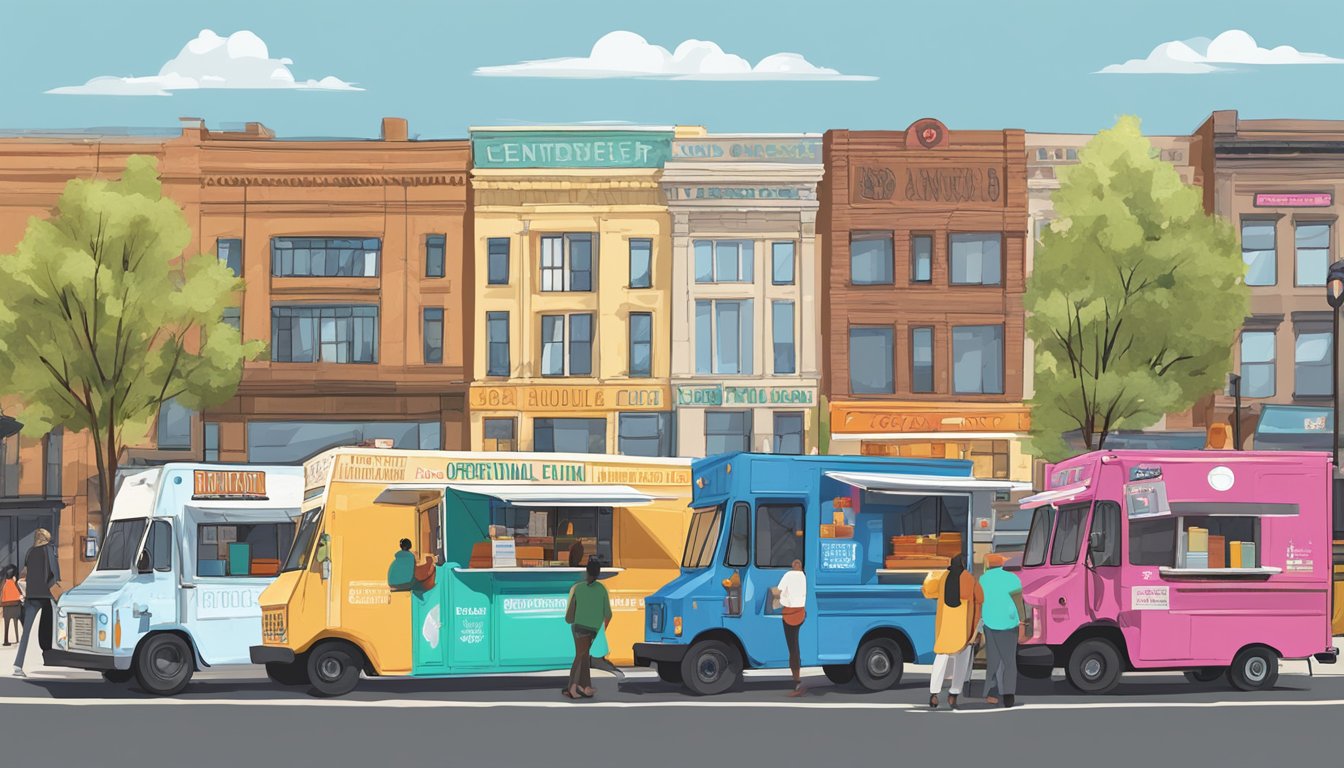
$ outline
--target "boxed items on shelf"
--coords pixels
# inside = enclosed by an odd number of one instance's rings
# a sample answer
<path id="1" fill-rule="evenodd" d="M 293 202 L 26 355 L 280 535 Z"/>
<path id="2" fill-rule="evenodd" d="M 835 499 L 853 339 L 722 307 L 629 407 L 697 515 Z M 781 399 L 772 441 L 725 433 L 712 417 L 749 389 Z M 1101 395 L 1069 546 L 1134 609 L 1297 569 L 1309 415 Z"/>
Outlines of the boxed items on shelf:
<path id="1" fill-rule="evenodd" d="M 820 527 L 820 538 L 829 539 L 849 539 L 853 538 L 854 527 L 852 525 L 836 524 L 822 524 Z"/>
<path id="2" fill-rule="evenodd" d="M 1230 567 L 1235 568 L 1252 568 L 1256 567 L 1256 558 L 1255 543 L 1251 542 L 1233 541 L 1230 546 Z"/>
<path id="3" fill-rule="evenodd" d="M 1226 553 L 1226 541 L 1225 537 L 1217 535 L 1210 535 L 1208 542 L 1208 568 L 1227 568 Z"/>
<path id="4" fill-rule="evenodd" d="M 469 562 L 468 567 L 473 569 L 484 568 L 489 568 L 493 566 L 492 551 L 492 542 L 488 541 L 481 541 L 473 544 L 472 551 Z"/>
<path id="5" fill-rule="evenodd" d="M 545 550 L 539 546 L 532 546 L 518 545 L 516 548 L 516 559 L 519 567 L 542 567 L 545 562 Z"/>
<path id="6" fill-rule="evenodd" d="M 512 538 L 491 540 L 492 568 L 517 567 L 516 544 Z"/>
<path id="7" fill-rule="evenodd" d="M 941 534 L 896 536 L 891 538 L 891 555 L 885 559 L 887 569 L 913 569 L 946 568 L 952 557 L 963 552 L 963 539 L 960 533 L 946 532 Z"/>

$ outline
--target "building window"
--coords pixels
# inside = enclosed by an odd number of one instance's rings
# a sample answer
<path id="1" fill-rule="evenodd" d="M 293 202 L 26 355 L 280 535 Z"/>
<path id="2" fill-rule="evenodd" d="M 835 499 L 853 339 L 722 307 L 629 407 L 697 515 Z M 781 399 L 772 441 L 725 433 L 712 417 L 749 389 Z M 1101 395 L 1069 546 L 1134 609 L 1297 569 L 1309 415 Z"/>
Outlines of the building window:
<path id="1" fill-rule="evenodd" d="M 551 292 L 569 291 L 587 292 L 592 290 L 593 257 L 593 233 L 574 233 L 570 234 L 545 236 L 541 238 L 542 251 L 541 264 L 542 291 Z"/>
<path id="2" fill-rule="evenodd" d="M 377 238 L 358 239 L 340 238 L 298 238 L 278 237 L 271 240 L 273 275 L 279 277 L 376 277 L 379 273 L 379 261 L 381 250 L 381 240 Z"/>
<path id="3" fill-rule="evenodd" d="M 696 373 L 701 374 L 751 374 L 753 357 L 753 300 L 696 300 Z"/>
<path id="4" fill-rule="evenodd" d="M 427 278 L 444 278 L 446 273 L 446 236 L 441 234 L 432 234 L 425 237 L 425 274 Z"/>
<path id="5" fill-rule="evenodd" d="M 1298 397 L 1310 397 L 1329 396 L 1331 392 L 1331 335 L 1329 331 L 1300 332 L 1296 334 L 1295 347 L 1295 378 L 1294 395 Z"/>
<path id="6" fill-rule="evenodd" d="M 887 326 L 855 326 L 849 328 L 849 344 L 850 394 L 894 394 L 894 333 L 892 328 Z"/>
<path id="7" fill-rule="evenodd" d="M 771 243 L 772 267 L 772 283 L 776 285 L 789 285 L 795 283 L 795 243 L 791 241 L 785 242 L 775 242 Z"/>
<path id="8" fill-rule="evenodd" d="M 933 239 L 931 235 L 913 235 L 911 241 L 911 281 L 917 283 L 931 283 L 931 274 Z"/>
<path id="9" fill-rule="evenodd" d="M 1001 281 L 1001 235 L 997 233 L 954 233 L 949 236 L 951 283 L 959 285 L 999 285 Z"/>
<path id="10" fill-rule="evenodd" d="M 1036 159 L 1039 161 L 1044 161 L 1049 160 L 1049 150 L 1044 148 L 1038 148 L 1036 152 Z"/>
<path id="11" fill-rule="evenodd" d="M 1004 390 L 1004 345 L 1002 325 L 956 326 L 952 330 L 953 351 L 953 392 L 959 394 L 1002 394 Z"/>
<path id="12" fill-rule="evenodd" d="M 892 232 L 856 232 L 851 235 L 850 248 L 850 260 L 851 282 L 856 285 L 885 285 L 894 283 L 894 262 L 892 238 Z"/>
<path id="13" fill-rule="evenodd" d="M 0 496 L 11 497 L 19 495 L 20 463 L 20 439 L 17 433 L 0 440 Z"/>
<path id="14" fill-rule="evenodd" d="M 247 452 L 249 462 L 259 464 L 289 464 L 300 463 L 332 447 L 354 445 L 373 439 L 391 439 L 394 448 L 403 449 L 438 450 L 442 449 L 442 426 L 439 422 L 270 421 L 250 421 L 246 426 Z"/>
<path id="15" fill-rule="evenodd" d="M 693 244 L 695 263 L 695 279 L 697 283 L 733 283 L 740 282 L 749 283 L 753 281 L 754 244 L 752 241 L 739 240 L 696 240 Z"/>
<path id="16" fill-rule="evenodd" d="M 219 238 L 217 242 L 217 252 L 219 260 L 223 263 L 238 277 L 243 277 L 242 240 L 235 238 Z"/>
<path id="17" fill-rule="evenodd" d="M 1067 148 L 1065 151 L 1065 160 L 1076 161 L 1078 156 L 1077 154 L 1077 150 L 1072 148 Z"/>
<path id="18" fill-rule="evenodd" d="M 487 283 L 491 285 L 506 285 L 509 281 L 510 244 L 510 238 L 488 238 L 487 243 Z"/>
<path id="19" fill-rule="evenodd" d="M 542 315 L 542 375 L 547 376 L 589 376 L 592 372 L 592 361 L 593 331 L 591 314 L 574 314 L 568 316 L 570 339 L 568 347 L 568 361 L 565 354 L 565 315 Z"/>
<path id="20" fill-rule="evenodd" d="M 969 457 L 973 465 L 973 473 L 976 478 L 1007 479 L 1009 474 L 1010 447 L 1008 441 L 976 441 L 969 444 Z"/>
<path id="21" fill-rule="evenodd" d="M 652 239 L 630 239 L 629 244 L 629 269 L 630 273 L 629 288 L 651 288 L 651 271 Z"/>
<path id="22" fill-rule="evenodd" d="M 538 418 L 533 421 L 533 434 L 534 450 L 538 452 L 583 453 L 606 453 L 606 420 L 601 418 Z"/>
<path id="23" fill-rule="evenodd" d="M 181 405 L 173 397 L 163 401 L 159 409 L 156 434 L 156 442 L 158 450 L 186 450 L 191 448 L 191 433 L 192 411 Z"/>
<path id="24" fill-rule="evenodd" d="M 1302 223 L 1296 224 L 1295 233 L 1296 259 L 1296 285 L 1301 286 L 1325 286 L 1328 267 L 1331 232 L 1331 224 L 1322 222 Z"/>
<path id="25" fill-rule="evenodd" d="M 369 305 L 341 305 L 323 306 L 301 305 L 280 305 L 272 307 L 272 360 L 276 362 L 307 363 L 318 362 L 343 364 L 352 363 L 376 363 L 378 355 L 378 307 Z"/>
<path id="26" fill-rule="evenodd" d="M 774 429 L 773 452 L 777 454 L 802 455 L 804 447 L 804 414 L 800 412 L 775 412 L 774 417 Z"/>
<path id="27" fill-rule="evenodd" d="M 483 418 L 484 447 L 485 451 L 516 451 L 516 418 Z"/>
<path id="28" fill-rule="evenodd" d="M 1247 269 L 1245 281 L 1248 286 L 1273 286 L 1276 282 L 1276 265 L 1277 261 L 1275 237 L 1275 222 L 1271 220 L 1242 219 L 1241 226 L 1242 254 Z"/>
<path id="29" fill-rule="evenodd" d="M 913 327 L 911 333 L 912 392 L 919 393 L 930 393 L 934 392 L 933 327 Z"/>
<path id="30" fill-rule="evenodd" d="M 509 325 L 509 319 L 508 312 L 486 312 L 488 348 L 487 376 L 508 376 L 510 372 Z"/>
<path id="31" fill-rule="evenodd" d="M 50 497 L 57 497 L 62 496 L 63 438 L 63 428 L 55 427 L 44 439 L 44 495 Z"/>
<path id="32" fill-rule="evenodd" d="M 1252 398 L 1274 397 L 1276 388 L 1275 331 L 1242 331 L 1240 345 L 1241 360 L 1240 371 L 1243 395 Z"/>
<path id="33" fill-rule="evenodd" d="M 227 325 L 240 332 L 241 332 L 241 309 L 236 307 L 228 307 L 223 310 L 221 317 L 221 323 Z"/>
<path id="34" fill-rule="evenodd" d="M 774 374 L 796 374 L 796 364 L 794 324 L 794 301 L 773 301 L 772 306 L 772 325 Z"/>
<path id="35" fill-rule="evenodd" d="M 712 456 L 717 454 L 750 450 L 752 432 L 751 428 L 752 412 L 748 410 L 729 411 L 707 410 L 705 414 L 706 456 Z"/>
<path id="36" fill-rule="evenodd" d="M 426 364 L 438 364 L 443 362 L 444 320 L 444 310 L 440 308 L 424 308 L 423 313 L 422 331 L 423 341 L 423 359 Z"/>
<path id="37" fill-rule="evenodd" d="M 618 451 L 621 455 L 649 457 L 668 457 L 674 455 L 672 435 L 672 414 L 667 412 L 654 413 L 622 413 L 618 415 Z"/>
<path id="38" fill-rule="evenodd" d="M 212 422 L 208 422 L 204 424 L 204 460 L 208 462 L 218 462 L 220 459 L 220 424 Z"/>
<path id="39" fill-rule="evenodd" d="M 652 317 L 651 313 L 630 313 L 629 318 L 629 377 L 646 377 L 651 376 L 651 357 Z"/>

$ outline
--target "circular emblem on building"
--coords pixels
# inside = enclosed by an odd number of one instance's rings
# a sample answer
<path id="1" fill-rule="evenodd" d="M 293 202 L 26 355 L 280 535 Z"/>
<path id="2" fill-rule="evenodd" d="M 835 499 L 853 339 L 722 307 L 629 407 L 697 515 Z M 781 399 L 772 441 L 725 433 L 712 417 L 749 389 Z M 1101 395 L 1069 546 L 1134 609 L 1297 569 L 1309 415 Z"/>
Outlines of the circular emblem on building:
<path id="1" fill-rule="evenodd" d="M 917 127 L 916 132 L 917 138 L 920 145 L 927 149 L 932 148 L 941 143 L 943 136 L 943 130 L 942 126 L 935 122 L 930 121 L 922 123 Z"/>
<path id="2" fill-rule="evenodd" d="M 1235 476 L 1232 470 L 1225 466 L 1216 466 L 1208 472 L 1208 484 L 1216 491 L 1223 492 L 1231 489 L 1235 482 Z"/>

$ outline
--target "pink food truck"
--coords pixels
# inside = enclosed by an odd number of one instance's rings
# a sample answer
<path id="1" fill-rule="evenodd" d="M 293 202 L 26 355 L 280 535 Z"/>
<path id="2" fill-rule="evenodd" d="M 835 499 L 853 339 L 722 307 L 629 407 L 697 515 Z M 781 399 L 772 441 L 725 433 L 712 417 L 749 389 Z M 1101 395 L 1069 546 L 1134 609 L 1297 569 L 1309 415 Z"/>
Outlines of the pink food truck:
<path id="1" fill-rule="evenodd" d="M 1027 642 L 1019 648 L 1019 669 L 1028 677 L 1046 677 L 1062 666 L 1070 683 L 1083 692 L 1100 693 L 1114 689 L 1124 671 L 1181 670 L 1191 682 L 1209 682 L 1223 675 L 1239 690 L 1269 689 L 1276 683 L 1279 659 L 1307 659 L 1334 664 L 1338 653 L 1331 645 L 1332 510 L 1330 457 L 1326 453 L 1120 450 L 1092 452 L 1046 468 L 1047 489 L 1019 502 L 1034 513 L 1019 570 L 1028 614 Z"/>

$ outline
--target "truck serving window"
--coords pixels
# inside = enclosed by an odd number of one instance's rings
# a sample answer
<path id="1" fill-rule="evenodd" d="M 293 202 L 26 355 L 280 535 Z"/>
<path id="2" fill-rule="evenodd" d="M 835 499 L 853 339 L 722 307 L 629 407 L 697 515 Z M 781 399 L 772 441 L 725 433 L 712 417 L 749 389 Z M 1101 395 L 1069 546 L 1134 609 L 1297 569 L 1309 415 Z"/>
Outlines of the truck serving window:
<path id="1" fill-rule="evenodd" d="M 1083 526 L 1088 510 L 1088 504 L 1069 505 L 1060 509 L 1050 559 L 1051 565 L 1064 565 L 1076 563 L 1079 555 Z"/>
<path id="2" fill-rule="evenodd" d="M 105 571 L 113 571 L 128 570 L 132 567 L 148 522 L 146 518 L 113 521 L 109 529 L 96 570 Z"/>
<path id="3" fill-rule="evenodd" d="M 722 520 L 722 506 L 697 509 L 692 518 L 682 562 L 682 568 L 695 569 L 708 567 L 711 563 L 721 528 Z"/>
<path id="4" fill-rule="evenodd" d="M 1048 549 L 1056 511 L 1051 505 L 1035 508 L 1025 547 L 1022 563 L 1024 567 L 1040 566 L 1044 564 Z"/>
<path id="5" fill-rule="evenodd" d="M 295 571 L 305 569 L 308 564 L 309 555 L 315 537 L 320 527 L 323 508 L 318 507 L 305 513 L 302 518 L 296 535 L 282 569 L 284 571 Z"/>
<path id="6" fill-rule="evenodd" d="M 798 504 L 761 504 L 757 506 L 755 559 L 757 568 L 789 568 L 794 560 L 804 560 L 803 506 Z"/>
<path id="7" fill-rule="evenodd" d="M 1142 519 L 1129 521 L 1130 564 L 1135 565 L 1170 566 L 1174 564 L 1177 544 L 1176 529 L 1177 520 L 1173 516 L 1154 519 Z"/>
<path id="8" fill-rule="evenodd" d="M 214 577 L 274 576 L 279 572 L 282 558 L 289 550 L 294 536 L 294 524 L 286 523 L 235 524 L 198 524 L 197 547 L 197 576 Z"/>

